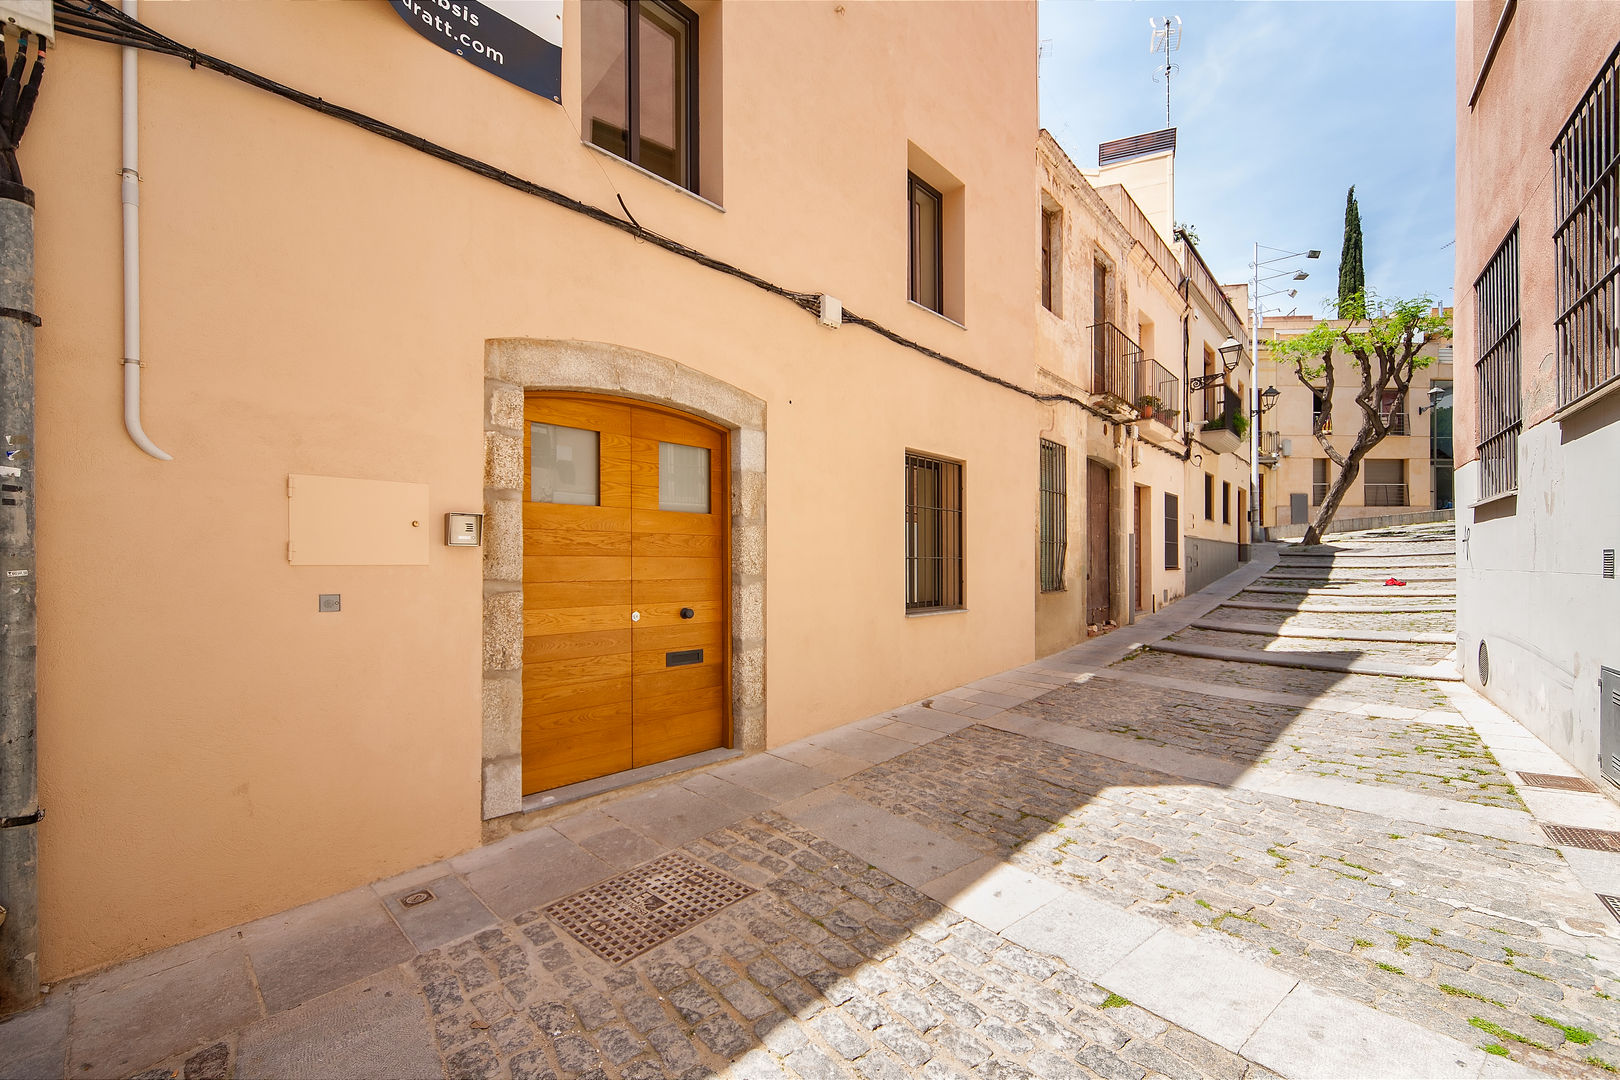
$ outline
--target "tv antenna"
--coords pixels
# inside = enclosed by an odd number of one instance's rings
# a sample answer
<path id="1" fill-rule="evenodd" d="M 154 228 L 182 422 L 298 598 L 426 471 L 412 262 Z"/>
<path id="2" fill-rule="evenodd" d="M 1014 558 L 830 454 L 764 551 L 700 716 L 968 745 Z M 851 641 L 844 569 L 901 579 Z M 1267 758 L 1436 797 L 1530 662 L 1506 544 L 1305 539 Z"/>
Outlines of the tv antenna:
<path id="1" fill-rule="evenodd" d="M 1180 48 L 1182 32 L 1182 21 L 1179 16 L 1172 15 L 1161 18 L 1150 18 L 1151 35 L 1150 42 L 1150 54 L 1164 53 L 1163 67 L 1156 67 L 1154 77 L 1157 82 L 1162 77 L 1166 90 L 1166 125 L 1171 125 L 1171 77 L 1181 69 L 1172 59 L 1172 54 Z"/>

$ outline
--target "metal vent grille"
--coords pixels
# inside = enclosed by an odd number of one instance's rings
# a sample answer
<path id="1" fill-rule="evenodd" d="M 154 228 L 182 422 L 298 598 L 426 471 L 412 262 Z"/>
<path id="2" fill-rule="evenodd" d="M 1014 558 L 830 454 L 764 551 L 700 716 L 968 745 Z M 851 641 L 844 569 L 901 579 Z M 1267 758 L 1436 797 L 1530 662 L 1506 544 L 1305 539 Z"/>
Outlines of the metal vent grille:
<path id="1" fill-rule="evenodd" d="M 1620 788 L 1620 671 L 1605 666 L 1600 668 L 1599 730 L 1600 750 L 1600 776 Z"/>
<path id="2" fill-rule="evenodd" d="M 1616 549 L 1604 549 L 1602 559 L 1602 577 L 1613 580 L 1616 576 Z"/>
<path id="3" fill-rule="evenodd" d="M 1582 777 L 1521 771 L 1517 773 L 1522 783 L 1526 786 L 1545 789 L 1587 792 L 1595 792 L 1599 790 L 1590 781 Z"/>
<path id="4" fill-rule="evenodd" d="M 1168 150 L 1173 152 L 1176 147 L 1177 128 L 1172 127 L 1099 144 L 1098 160 L 1099 166 Z"/>
<path id="5" fill-rule="evenodd" d="M 1620 832 L 1616 832 L 1542 823 L 1541 827 L 1548 837 L 1555 845 L 1599 851 L 1620 853 Z"/>
<path id="6" fill-rule="evenodd" d="M 1616 920 L 1620 922 L 1620 897 L 1603 894 L 1596 894 L 1599 900 Z"/>
<path id="7" fill-rule="evenodd" d="M 622 963 L 661 944 L 730 905 L 755 893 L 754 889 L 706 867 L 676 851 L 547 906 L 545 914 L 593 952 L 612 963 Z"/>

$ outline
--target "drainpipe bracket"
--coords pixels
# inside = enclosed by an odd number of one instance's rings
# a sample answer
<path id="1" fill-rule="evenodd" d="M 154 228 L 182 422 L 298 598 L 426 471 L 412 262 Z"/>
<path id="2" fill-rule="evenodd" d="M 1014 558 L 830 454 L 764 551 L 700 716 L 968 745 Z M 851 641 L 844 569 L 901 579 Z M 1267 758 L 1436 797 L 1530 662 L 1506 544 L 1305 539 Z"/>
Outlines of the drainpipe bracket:
<path id="1" fill-rule="evenodd" d="M 30 814 L 13 817 L 0 817 L 0 829 L 28 826 L 38 823 L 44 816 L 44 808 L 38 808 Z"/>

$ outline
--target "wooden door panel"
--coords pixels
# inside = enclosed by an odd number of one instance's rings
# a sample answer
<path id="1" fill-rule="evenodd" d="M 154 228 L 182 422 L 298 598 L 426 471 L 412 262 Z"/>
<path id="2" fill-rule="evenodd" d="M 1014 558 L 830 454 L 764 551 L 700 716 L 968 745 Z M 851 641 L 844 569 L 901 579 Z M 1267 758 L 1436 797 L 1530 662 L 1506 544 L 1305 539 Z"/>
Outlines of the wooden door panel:
<path id="1" fill-rule="evenodd" d="M 704 424 L 652 407 L 575 395 L 536 395 L 525 399 L 525 420 L 597 431 L 599 506 L 541 503 L 525 500 L 523 508 L 524 567 L 523 776 L 527 793 L 723 745 L 729 694 L 725 590 L 729 513 L 727 436 Z M 709 513 L 659 510 L 659 442 L 702 447 L 709 451 Z M 666 653 L 702 648 L 704 663 L 669 668 Z M 680 619 L 681 607 L 693 608 L 694 619 Z M 531 429 L 524 427 L 526 463 Z"/>
<path id="2" fill-rule="evenodd" d="M 639 532 L 633 535 L 631 553 L 638 557 L 702 558 L 708 560 L 717 560 L 724 555 L 724 537 L 717 531 L 705 532 Z"/>
<path id="3" fill-rule="evenodd" d="M 552 635 L 569 635 L 585 632 L 615 630 L 630 631 L 629 621 L 622 603 L 597 606 L 562 607 L 558 606 L 525 608 L 523 613 L 524 638 Z"/>
<path id="4" fill-rule="evenodd" d="M 631 704 L 626 701 L 581 709 L 545 712 L 524 723 L 522 739 L 524 790 L 531 791 L 561 786 L 633 768 L 630 735 Z"/>
<path id="5" fill-rule="evenodd" d="M 633 606 L 632 583 L 626 578 L 622 580 L 593 581 L 526 582 L 524 589 L 524 609 L 554 607 L 577 607 L 616 604 L 622 605 L 624 611 L 631 611 Z"/>

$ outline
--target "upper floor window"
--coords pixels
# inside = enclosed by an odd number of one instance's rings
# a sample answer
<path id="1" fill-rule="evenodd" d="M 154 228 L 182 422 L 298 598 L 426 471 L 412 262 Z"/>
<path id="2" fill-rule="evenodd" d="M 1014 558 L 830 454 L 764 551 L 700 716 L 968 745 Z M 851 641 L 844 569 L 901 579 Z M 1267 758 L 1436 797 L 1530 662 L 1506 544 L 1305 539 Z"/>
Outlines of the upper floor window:
<path id="1" fill-rule="evenodd" d="M 943 313 L 943 200 L 939 191 L 912 173 L 908 173 L 909 237 L 909 299 L 936 312 Z"/>
<path id="2" fill-rule="evenodd" d="M 1517 440 L 1522 424 L 1522 402 L 1520 340 L 1518 230 L 1516 222 L 1475 283 L 1477 345 L 1479 350 L 1476 368 L 1478 407 L 1477 447 L 1479 458 L 1478 498 L 1484 499 L 1517 491 Z"/>
<path id="3" fill-rule="evenodd" d="M 1620 378 L 1620 244 L 1614 241 L 1620 225 L 1620 179 L 1616 168 L 1620 150 L 1620 47 L 1609 58 L 1553 145 L 1557 227 L 1554 235 L 1557 296 L 1557 404 L 1567 405 Z"/>
<path id="4" fill-rule="evenodd" d="M 582 5 L 581 46 L 583 105 L 587 140 L 663 178 L 696 192 L 698 185 L 697 136 L 697 16 L 675 0 L 593 0 Z"/>
<path id="5" fill-rule="evenodd" d="M 1049 311 L 1059 314 L 1058 297 L 1061 258 L 1060 219 L 1058 211 L 1043 208 L 1041 212 L 1041 304 Z"/>

